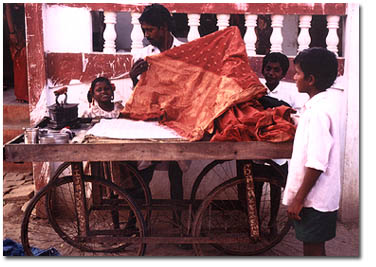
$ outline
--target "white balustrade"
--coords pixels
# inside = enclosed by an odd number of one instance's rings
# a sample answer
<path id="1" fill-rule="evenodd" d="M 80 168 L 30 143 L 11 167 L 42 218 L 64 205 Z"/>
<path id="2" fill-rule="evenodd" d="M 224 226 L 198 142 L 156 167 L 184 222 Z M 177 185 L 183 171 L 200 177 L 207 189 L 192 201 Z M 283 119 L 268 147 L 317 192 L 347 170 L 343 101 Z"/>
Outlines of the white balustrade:
<path id="1" fill-rule="evenodd" d="M 304 50 L 305 49 L 309 48 L 309 44 L 311 43 L 311 38 L 309 32 L 310 27 L 311 29 L 311 24 L 312 16 L 309 15 L 299 16 L 299 21 L 300 33 L 298 37 L 298 52 L 300 52 Z"/>
<path id="2" fill-rule="evenodd" d="M 195 39 L 200 38 L 198 27 L 200 24 L 200 14 L 187 14 L 188 20 L 188 25 L 190 28 L 187 38 L 188 41 L 191 41 Z"/>
<path id="3" fill-rule="evenodd" d="M 217 17 L 217 22 L 218 30 L 220 30 L 224 29 L 229 26 L 229 22 L 230 16 L 229 14 L 218 14 Z"/>
<path id="4" fill-rule="evenodd" d="M 116 18 L 116 13 L 114 12 L 104 12 L 104 22 L 106 26 L 103 34 L 104 42 L 104 47 L 103 52 L 106 53 L 116 53 L 116 47 L 115 42 L 117 35 L 115 30 Z"/>
<path id="5" fill-rule="evenodd" d="M 328 34 L 326 39 L 327 49 L 333 52 L 337 55 L 338 55 L 338 48 L 339 38 L 337 32 L 338 27 L 339 29 L 339 24 L 340 16 L 327 16 L 327 22 Z"/>
<path id="6" fill-rule="evenodd" d="M 282 52 L 282 46 L 283 40 L 282 31 L 284 16 L 282 15 L 272 15 L 271 17 L 272 21 L 271 26 L 273 29 L 273 30 L 272 34 L 270 38 L 271 46 L 271 52 Z"/>
<path id="7" fill-rule="evenodd" d="M 256 49 L 255 44 L 257 40 L 257 37 L 255 32 L 255 28 L 257 24 L 257 15 L 245 15 L 245 20 L 246 32 L 244 36 L 244 40 L 246 47 L 246 49 L 248 56 L 252 56 L 256 55 Z"/>
<path id="8" fill-rule="evenodd" d="M 104 42 L 103 53 L 116 53 L 116 48 L 115 41 L 117 37 L 115 26 L 117 21 L 115 12 L 104 12 L 104 22 L 106 26 L 103 34 Z M 244 40 L 248 56 L 252 56 L 256 55 L 256 49 L 255 45 L 257 40 L 255 29 L 257 25 L 257 15 L 253 14 L 245 14 L 245 23 L 246 31 L 244 36 Z M 284 20 L 284 15 L 272 15 L 271 18 L 272 19 L 271 26 L 273 30 L 270 39 L 271 47 L 270 52 L 282 52 L 282 48 L 283 38 L 282 31 Z M 298 52 L 308 48 L 311 42 L 311 37 L 309 31 L 311 27 L 312 15 L 301 15 L 299 18 L 299 24 L 300 32 L 297 39 L 298 47 Z M 337 54 L 339 41 L 337 30 L 339 27 L 340 16 L 331 16 L 327 15 L 327 22 L 328 34 L 326 39 L 327 49 Z M 138 19 L 141 15 L 141 13 L 131 13 L 133 28 L 130 36 L 132 41 L 131 52 L 133 53 L 143 48 L 143 43 L 144 35 Z M 188 42 L 201 37 L 200 36 L 198 28 L 200 25 L 200 14 L 187 14 L 188 20 L 189 32 L 187 38 Z M 221 30 L 229 26 L 230 18 L 230 14 L 217 14 L 217 22 L 218 30 Z"/>
<path id="9" fill-rule="evenodd" d="M 143 48 L 143 42 L 144 36 L 139 20 L 140 15 L 141 17 L 141 13 L 131 13 L 131 17 L 132 17 L 131 23 L 133 24 L 133 28 L 131 34 L 132 45 L 131 46 L 131 52 L 133 53 Z"/>

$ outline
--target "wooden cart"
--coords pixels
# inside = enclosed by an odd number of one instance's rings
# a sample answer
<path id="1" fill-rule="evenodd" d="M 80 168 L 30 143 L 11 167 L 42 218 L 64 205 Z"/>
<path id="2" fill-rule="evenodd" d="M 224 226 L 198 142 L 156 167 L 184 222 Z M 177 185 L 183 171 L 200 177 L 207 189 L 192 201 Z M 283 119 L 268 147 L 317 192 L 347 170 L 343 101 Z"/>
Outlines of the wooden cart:
<path id="1" fill-rule="evenodd" d="M 179 140 L 170 141 L 152 140 L 109 140 L 105 142 L 89 143 L 51 144 L 24 144 L 23 135 L 21 135 L 4 145 L 4 157 L 6 161 L 19 162 L 65 162 L 57 170 L 47 185 L 38 192 L 29 203 L 24 215 L 21 232 L 21 238 L 25 251 L 29 255 L 33 255 L 33 247 L 58 250 L 61 255 L 119 255 L 126 256 L 143 255 L 147 244 L 154 243 L 171 243 L 192 245 L 197 255 L 213 254 L 213 249 L 221 255 L 225 254 L 242 255 L 254 255 L 264 252 L 278 243 L 288 231 L 290 226 L 286 211 L 280 209 L 278 213 L 276 232 L 272 234 L 268 233 L 268 223 L 270 219 L 270 200 L 267 186 L 273 184 L 283 189 L 284 183 L 260 177 L 253 177 L 250 159 L 267 160 L 275 158 L 290 158 L 292 150 L 292 143 L 243 142 L 190 142 Z M 179 201 L 153 199 L 149 188 L 145 185 L 136 168 L 126 162 L 143 160 L 160 161 L 183 160 L 209 160 L 214 160 L 203 169 L 195 181 L 190 198 Z M 111 163 L 122 161 L 123 169 L 129 176 L 133 186 L 122 187 L 114 183 L 111 177 Z M 155 222 L 154 216 L 166 219 L 172 211 L 178 211 L 182 214 L 179 224 L 168 228 L 164 233 L 153 229 Z M 221 175 L 223 180 L 204 197 L 197 197 L 200 186 L 205 179 L 215 179 Z M 85 174 L 83 165 L 85 161 L 100 162 L 104 175 L 100 177 Z M 253 189 L 253 182 L 265 182 L 264 191 L 256 208 L 255 195 Z"/>

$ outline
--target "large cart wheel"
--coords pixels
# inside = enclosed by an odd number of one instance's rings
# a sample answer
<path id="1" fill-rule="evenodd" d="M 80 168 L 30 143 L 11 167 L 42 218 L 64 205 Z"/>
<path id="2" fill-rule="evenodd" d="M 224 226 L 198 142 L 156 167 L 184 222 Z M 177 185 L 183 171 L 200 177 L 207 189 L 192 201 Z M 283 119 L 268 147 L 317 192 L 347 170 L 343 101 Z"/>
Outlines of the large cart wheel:
<path id="1" fill-rule="evenodd" d="M 135 166 L 135 162 L 119 161 L 110 161 L 106 162 L 90 162 L 91 175 L 97 177 L 104 177 L 104 179 L 108 180 L 117 185 L 121 188 L 126 190 L 142 211 L 144 217 L 144 221 L 148 224 L 151 216 L 151 200 L 152 198 L 150 189 L 139 172 Z"/>
<path id="2" fill-rule="evenodd" d="M 133 163 L 134 162 L 120 161 L 108 161 L 106 162 L 90 162 L 86 167 L 86 174 L 90 173 L 90 176 L 97 177 L 103 177 L 103 179 L 110 181 L 126 191 L 136 203 L 141 211 L 148 228 L 148 232 L 150 232 L 150 226 L 149 222 L 151 217 L 151 200 L 152 198 L 150 189 Z M 58 177 L 71 176 L 72 174 L 70 162 L 65 162 L 58 167 L 52 179 L 53 180 L 60 178 Z M 132 218 L 133 222 L 136 218 Z"/>
<path id="3" fill-rule="evenodd" d="M 250 227 L 248 222 L 245 190 L 246 184 L 245 179 L 232 178 L 218 186 L 205 198 L 197 212 L 193 226 L 192 235 L 195 237 L 201 237 L 212 238 L 216 241 L 210 245 L 201 243 L 194 244 L 194 248 L 197 255 L 204 255 L 216 253 L 219 255 L 227 254 L 236 255 L 254 255 L 262 253 L 271 248 L 281 241 L 290 229 L 290 223 L 287 216 L 286 208 L 282 206 L 279 211 L 275 223 L 276 232 L 270 233 L 270 196 L 269 192 L 270 184 L 273 183 L 277 186 L 283 186 L 276 182 L 254 176 L 254 182 L 263 182 L 265 183 L 261 197 L 259 211 L 259 218 L 260 240 L 254 242 L 250 237 Z"/>
<path id="4" fill-rule="evenodd" d="M 212 189 L 226 181 L 237 176 L 236 160 L 214 160 L 203 168 L 203 169 L 195 180 L 192 188 L 191 195 L 190 199 L 193 204 L 194 210 L 197 210 L 202 199 L 203 199 L 209 194 Z"/>
<path id="5" fill-rule="evenodd" d="M 21 231 L 21 240 L 26 255 L 34 255 L 34 248 L 43 249 L 56 249 L 61 255 L 72 256 L 110 256 L 114 255 L 127 256 L 143 255 L 145 250 L 145 244 L 123 239 L 128 237 L 132 238 L 143 237 L 147 235 L 144 219 L 136 205 L 128 194 L 118 186 L 108 181 L 89 176 L 82 176 L 85 187 L 85 199 L 87 223 L 85 229 L 80 229 L 78 216 L 75 207 L 75 201 L 73 189 L 73 176 L 66 176 L 52 181 L 36 194 L 27 207 L 23 219 Z M 92 192 L 94 188 L 99 189 L 101 193 L 100 201 L 96 200 L 96 192 Z M 129 224 L 129 218 L 136 218 L 134 223 Z"/>

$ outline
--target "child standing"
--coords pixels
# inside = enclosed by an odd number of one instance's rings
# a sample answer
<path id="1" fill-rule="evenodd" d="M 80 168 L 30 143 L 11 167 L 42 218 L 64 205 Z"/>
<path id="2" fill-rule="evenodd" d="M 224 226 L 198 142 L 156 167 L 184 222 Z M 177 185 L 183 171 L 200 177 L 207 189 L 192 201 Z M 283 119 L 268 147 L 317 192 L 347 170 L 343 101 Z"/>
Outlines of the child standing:
<path id="1" fill-rule="evenodd" d="M 289 171 L 283 200 L 283 204 L 288 205 L 288 215 L 294 222 L 297 239 L 303 242 L 304 256 L 325 256 L 325 242 L 335 237 L 336 229 L 337 210 L 339 209 L 340 191 L 340 169 L 339 108 L 336 96 L 331 90 L 327 90 L 334 82 L 337 76 L 338 64 L 335 54 L 324 48 L 310 48 L 299 53 L 294 60 L 296 72 L 294 78 L 299 92 L 308 94 L 310 98 L 303 108 L 295 136 L 292 156 L 289 166 Z"/>
<path id="2" fill-rule="evenodd" d="M 265 85 L 267 88 L 267 95 L 258 101 L 262 103 L 273 106 L 274 105 L 287 105 L 298 111 L 299 111 L 304 104 L 308 99 L 308 95 L 301 93 L 294 87 L 281 83 L 281 80 L 285 77 L 290 65 L 287 56 L 278 52 L 268 53 L 263 59 L 262 72 L 265 79 Z M 280 171 L 278 171 L 273 167 L 270 164 L 255 160 L 252 163 L 254 174 L 256 176 L 267 177 L 270 179 L 282 180 L 284 184 L 288 170 L 288 164 L 286 159 L 275 159 L 273 160 L 279 167 Z M 281 188 L 271 183 L 270 184 L 270 196 L 271 200 L 270 215 L 270 219 L 268 223 L 269 233 L 270 236 L 274 236 L 278 234 L 276 219 L 278 215 L 281 197 Z M 264 182 L 255 182 L 256 203 L 259 211 L 261 193 L 262 193 Z M 283 178 L 280 172 L 284 174 Z"/>

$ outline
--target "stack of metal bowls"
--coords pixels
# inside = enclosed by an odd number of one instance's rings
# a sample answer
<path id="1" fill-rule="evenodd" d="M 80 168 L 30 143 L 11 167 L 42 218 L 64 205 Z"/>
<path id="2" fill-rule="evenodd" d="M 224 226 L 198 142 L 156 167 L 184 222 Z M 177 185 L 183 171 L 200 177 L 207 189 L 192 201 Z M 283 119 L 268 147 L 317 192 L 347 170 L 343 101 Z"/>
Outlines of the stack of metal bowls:
<path id="1" fill-rule="evenodd" d="M 69 143 L 69 134 L 67 133 L 56 133 L 50 132 L 46 134 L 40 136 L 39 141 L 40 144 L 62 144 Z"/>

